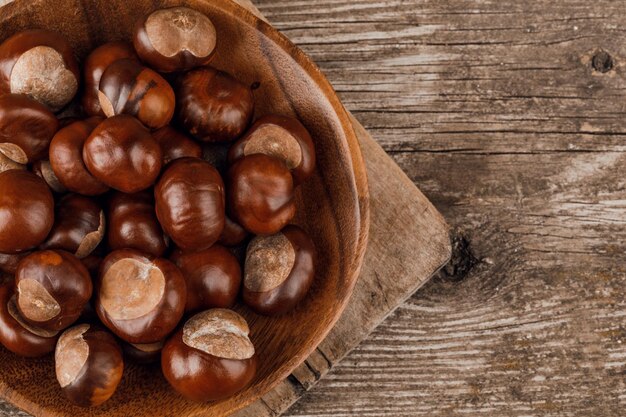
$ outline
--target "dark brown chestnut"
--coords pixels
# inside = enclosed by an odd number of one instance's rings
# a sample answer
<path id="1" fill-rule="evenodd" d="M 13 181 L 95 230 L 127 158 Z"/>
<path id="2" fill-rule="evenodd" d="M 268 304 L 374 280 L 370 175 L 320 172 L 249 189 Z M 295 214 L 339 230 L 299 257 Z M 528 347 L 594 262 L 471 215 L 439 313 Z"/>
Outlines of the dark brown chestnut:
<path id="1" fill-rule="evenodd" d="M 93 50 L 86 59 L 84 63 L 83 73 L 84 79 L 84 92 L 82 98 L 82 107 L 86 114 L 93 116 L 106 116 L 101 108 L 98 94 L 101 77 L 105 70 L 113 63 L 121 59 L 132 58 L 137 59 L 135 52 L 132 46 L 127 43 L 120 41 L 116 41 L 107 43 Z"/>
<path id="2" fill-rule="evenodd" d="M 155 188 L 156 213 L 160 223 L 165 231 L 182 250 L 201 250 L 212 246 L 219 238 L 224 227 L 225 207 L 224 185 L 222 179 L 216 169 L 207 162 L 196 158 L 184 158 L 173 161 L 162 175 Z"/>
<path id="3" fill-rule="evenodd" d="M 221 236 L 218 242 L 225 246 L 233 247 L 243 243 L 248 236 L 248 232 L 240 225 L 234 221 L 227 215 L 225 218 L 225 226 Z"/>
<path id="4" fill-rule="evenodd" d="M 183 315 L 186 298 L 186 286 L 182 273 L 173 263 L 165 259 L 152 257 L 130 249 L 113 251 L 106 257 L 101 266 L 97 286 L 95 307 L 101 322 L 120 338 L 130 343 L 143 344 L 156 342 L 164 339 L 176 327 Z"/>
<path id="5" fill-rule="evenodd" d="M 57 380 L 65 396 L 73 403 L 82 407 L 90 407 L 100 405 L 109 399 L 115 392 L 122 378 L 124 367 L 122 352 L 120 346 L 112 335 L 100 326 L 88 324 L 80 324 L 65 331 L 59 338 L 55 352 L 55 368 Z"/>
<path id="6" fill-rule="evenodd" d="M 47 158 L 48 148 L 52 139 L 58 128 L 58 122 L 55 116 L 42 104 L 24 95 L 9 94 L 0 97 L 0 152 L 10 159 L 21 164 L 31 163 L 38 160 Z"/>
<path id="7" fill-rule="evenodd" d="M 123 343 L 123 350 L 126 356 L 131 359 L 136 363 L 145 364 L 160 362 L 161 352 L 164 345 L 164 341 L 147 344 L 139 344 Z"/>
<path id="8" fill-rule="evenodd" d="M 180 77 L 177 87 L 177 109 L 179 122 L 191 135 L 205 142 L 223 142 L 235 140 L 244 133 L 252 118 L 254 107 L 254 99 L 251 89 L 238 81 L 230 75 L 210 67 L 202 67 L 188 72 Z"/>
<path id="9" fill-rule="evenodd" d="M 293 178 L 287 166 L 282 160 L 263 154 L 255 154 L 241 158 L 232 165 L 228 173 L 228 188 L 227 192 L 230 214 L 238 223 L 251 233 L 266 235 L 277 233 L 294 218 L 296 210 L 294 196 L 294 189 Z"/>
<path id="10" fill-rule="evenodd" d="M 109 221 L 108 230 L 108 239 L 109 247 L 113 250 L 128 248 L 139 250 L 151 255 L 159 257 L 163 255 L 167 248 L 164 234 L 157 220 L 154 208 L 154 199 L 152 193 L 144 192 L 133 194 L 126 194 L 117 192 L 112 195 L 109 201 L 108 217 Z"/>
<path id="11" fill-rule="evenodd" d="M 13 276 L 17 270 L 17 266 L 22 259 L 30 254 L 32 252 L 24 252 L 16 254 L 10 254 L 0 253 L 0 272 Z"/>
<path id="12" fill-rule="evenodd" d="M 53 352 L 58 338 L 58 332 L 44 330 L 28 324 L 20 315 L 16 305 L 13 284 L 5 283 L 0 286 L 0 343 L 10 351 L 18 355 L 26 357 L 40 357 Z"/>
<path id="13" fill-rule="evenodd" d="M 30 172 L 22 170 L 11 170 L 0 173 L 0 252 L 9 254 L 22 252 L 35 247 L 43 242 L 52 228 L 54 221 L 54 201 L 51 191 L 42 179 Z"/>
<path id="14" fill-rule="evenodd" d="M 60 249 L 71 253 L 80 259 L 84 258 L 93 252 L 102 240 L 105 233 L 106 223 L 104 212 L 98 204 L 90 198 L 75 194 L 70 194 L 63 197 L 58 203 L 56 208 L 54 225 L 45 242 L 41 245 L 41 249 Z"/>
<path id="15" fill-rule="evenodd" d="M 175 107 L 175 99 L 174 92 L 168 82 L 156 72 L 143 66 L 133 59 L 121 59 L 109 65 L 102 75 L 100 82 L 98 95 L 102 110 L 107 117 L 123 114 L 131 115 L 140 120 L 143 124 L 152 129 L 158 129 L 169 124 L 173 116 Z"/>
<path id="16" fill-rule="evenodd" d="M 161 169 L 162 163 L 162 154 L 161 149 L 148 130 L 134 117 L 127 115 L 121 115 L 107 118 L 95 128 L 85 143 L 83 149 L 83 158 L 85 165 L 91 174 L 99 180 L 114 189 L 127 193 L 134 193 L 150 187 L 155 181 Z"/>
<path id="17" fill-rule="evenodd" d="M 153 132 L 154 139 L 160 144 L 163 155 L 163 166 L 167 165 L 171 161 L 185 157 L 190 157 L 201 158 L 203 153 L 201 146 L 185 135 L 168 126 Z"/>
<path id="18" fill-rule="evenodd" d="M 17 295 L 16 303 L 21 316 L 30 324 L 47 330 L 56 331 L 65 329 L 76 321 L 91 297 L 93 288 L 91 278 L 85 266 L 73 255 L 64 251 L 45 250 L 33 253 L 21 260 L 18 265 L 15 277 L 15 283 Z"/>
<path id="19" fill-rule="evenodd" d="M 215 54 L 217 39 L 216 29 L 209 18 L 200 12 L 186 7 L 173 7 L 154 11 L 147 15 L 136 24 L 133 38 L 135 49 L 142 60 L 157 71 L 164 72 L 185 71 L 209 63 Z"/>
<path id="20" fill-rule="evenodd" d="M 83 155 L 82 151 L 85 142 L 92 132 L 104 119 L 97 117 L 93 117 L 82 121 L 78 121 L 70 124 L 56 133 L 50 145 L 49 155 L 51 168 L 61 184 L 70 191 L 84 195 L 92 196 L 102 194 L 109 190 L 108 186 L 93 176 L 87 169 L 83 160 Z"/>
<path id="21" fill-rule="evenodd" d="M 293 118 L 274 115 L 266 115 L 257 120 L 249 131 L 238 141 L 232 146 L 229 152 L 229 160 L 231 164 L 242 157 L 253 154 L 266 154 L 283 160 L 291 171 L 296 185 L 305 181 L 314 171 L 316 162 L 314 145 L 310 135 L 306 128 L 297 120 Z"/>
<path id="22" fill-rule="evenodd" d="M 290 224 L 277 234 L 269 236 L 257 236 L 250 243 L 247 250 L 244 271 L 243 299 L 246 304 L 258 313 L 271 316 L 283 314 L 293 309 L 308 293 L 315 275 L 316 253 L 315 246 L 307 234 L 300 228 Z"/>
<path id="23" fill-rule="evenodd" d="M 228 308 L 234 306 L 241 284 L 241 269 L 237 258 L 227 249 L 219 245 L 215 245 L 210 248 L 200 251 L 186 253 L 179 250 L 175 251 L 170 258 L 180 269 L 185 279 L 187 288 L 187 299 L 185 312 L 204 310 L 211 308 Z"/>
<path id="24" fill-rule="evenodd" d="M 224 309 L 212 309 L 195 315 L 165 343 L 161 356 L 161 363 L 163 374 L 172 387 L 183 396 L 191 400 L 201 402 L 217 400 L 231 396 L 246 387 L 256 375 L 257 359 L 254 346 L 249 338 L 249 328 L 244 318 L 233 311 Z"/>
<path id="25" fill-rule="evenodd" d="M 39 160 L 34 163 L 32 167 L 32 172 L 44 180 L 51 190 L 57 193 L 61 194 L 67 192 L 67 188 L 63 186 L 54 172 L 49 161 L 50 160 Z M 2 156 L 0 154 L 0 159 Z"/>
<path id="26" fill-rule="evenodd" d="M 53 111 L 58 111 L 71 101 L 77 92 L 80 77 L 78 64 L 70 44 L 58 33 L 46 30 L 28 30 L 16 34 L 9 38 L 0 45 L 0 94 L 25 94 L 47 106 Z"/>

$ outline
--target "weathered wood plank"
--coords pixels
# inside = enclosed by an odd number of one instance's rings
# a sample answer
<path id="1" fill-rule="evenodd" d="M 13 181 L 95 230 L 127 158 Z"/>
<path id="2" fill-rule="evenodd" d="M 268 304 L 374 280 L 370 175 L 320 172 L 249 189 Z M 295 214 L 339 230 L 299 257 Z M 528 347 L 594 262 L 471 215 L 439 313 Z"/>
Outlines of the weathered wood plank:
<path id="1" fill-rule="evenodd" d="M 624 15 L 626 1 L 513 1 L 407 0 L 307 1 L 259 0 L 260 10 L 319 63 L 349 108 L 468 241 L 460 239 L 459 254 L 450 267 L 403 306 L 286 414 L 294 416 L 480 416 L 613 416 L 622 415 L 626 401 L 626 290 L 626 127 Z M 604 49 L 613 59 L 613 69 L 603 73 L 606 58 L 597 53 Z"/>

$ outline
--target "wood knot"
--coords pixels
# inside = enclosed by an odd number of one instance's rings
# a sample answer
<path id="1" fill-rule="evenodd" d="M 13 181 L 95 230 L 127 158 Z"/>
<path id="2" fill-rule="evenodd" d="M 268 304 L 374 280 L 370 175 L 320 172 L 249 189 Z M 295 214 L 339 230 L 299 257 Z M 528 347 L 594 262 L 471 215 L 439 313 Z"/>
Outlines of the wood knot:
<path id="1" fill-rule="evenodd" d="M 459 282 L 465 279 L 476 265 L 480 262 L 474 254 L 468 239 L 464 234 L 458 231 L 454 231 L 451 238 L 452 250 L 452 255 L 450 261 L 443 269 L 440 275 L 443 279 L 448 281 Z"/>
<path id="2" fill-rule="evenodd" d="M 592 58 L 592 66 L 595 71 L 602 73 L 606 73 L 610 71 L 614 67 L 614 63 L 613 59 L 610 54 L 605 51 L 599 50 Z"/>

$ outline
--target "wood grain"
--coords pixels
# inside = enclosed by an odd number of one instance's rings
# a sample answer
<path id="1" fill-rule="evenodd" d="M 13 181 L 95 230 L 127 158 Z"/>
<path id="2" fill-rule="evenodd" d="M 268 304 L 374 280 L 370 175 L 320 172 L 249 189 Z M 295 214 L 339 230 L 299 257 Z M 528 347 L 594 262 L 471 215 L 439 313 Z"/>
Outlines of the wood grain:
<path id="1" fill-rule="evenodd" d="M 624 1 L 506 1 L 406 0 L 304 1 L 261 0 L 259 10 L 319 63 L 348 107 L 456 228 L 458 253 L 450 267 L 405 304 L 286 414 L 290 416 L 612 416 L 624 415 L 626 384 L 626 281 L 626 131 Z M 603 73 L 606 64 L 599 51 L 604 49 L 613 59 L 613 69 Z"/>

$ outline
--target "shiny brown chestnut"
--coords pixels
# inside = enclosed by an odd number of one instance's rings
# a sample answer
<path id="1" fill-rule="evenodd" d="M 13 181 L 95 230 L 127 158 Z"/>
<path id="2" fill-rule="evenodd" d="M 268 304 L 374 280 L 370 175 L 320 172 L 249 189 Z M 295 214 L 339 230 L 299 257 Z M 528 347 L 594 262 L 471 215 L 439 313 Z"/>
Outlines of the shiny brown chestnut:
<path id="1" fill-rule="evenodd" d="M 280 232 L 270 236 L 257 236 L 250 243 L 247 250 L 244 271 L 243 299 L 246 304 L 258 313 L 271 316 L 283 314 L 293 309 L 308 293 L 315 275 L 316 253 L 315 246 L 307 234 L 300 228 L 290 224 Z"/>
<path id="2" fill-rule="evenodd" d="M 80 259 L 84 258 L 93 252 L 103 239 L 106 227 L 106 221 L 104 212 L 98 204 L 90 198 L 75 194 L 68 194 L 58 201 L 55 213 L 55 223 L 45 242 L 41 245 L 41 249 L 60 249 L 71 253 Z"/>
<path id="3" fill-rule="evenodd" d="M 0 45 L 0 94 L 25 94 L 47 106 L 53 111 L 58 111 L 71 101 L 77 92 L 80 78 L 79 68 L 70 44 L 58 33 L 46 30 L 28 30 L 16 34 L 9 38 Z"/>
<path id="4" fill-rule="evenodd" d="M 134 193 L 150 187 L 155 181 L 161 169 L 162 163 L 162 154 L 160 146 L 153 138 L 149 131 L 134 117 L 127 115 L 120 115 L 106 119 L 95 128 L 84 144 L 82 157 L 89 172 L 100 181 L 114 189 L 127 193 Z"/>
<path id="5" fill-rule="evenodd" d="M 185 312 L 204 310 L 211 308 L 228 308 L 234 306 L 241 284 L 241 268 L 237 259 L 228 249 L 218 245 L 214 245 L 210 248 L 201 251 L 191 252 L 184 252 L 177 250 L 173 253 L 170 259 L 179 267 L 185 279 L 187 288 L 187 299 Z"/>
<path id="6" fill-rule="evenodd" d="M 163 155 L 163 166 L 167 165 L 171 161 L 185 157 L 190 157 L 201 158 L 203 153 L 201 146 L 183 134 L 169 126 L 167 126 L 153 132 L 154 139 L 160 144 Z"/>
<path id="7" fill-rule="evenodd" d="M 238 223 L 251 233 L 266 235 L 277 233 L 294 218 L 296 210 L 294 196 L 294 189 L 293 178 L 287 166 L 282 160 L 263 154 L 253 154 L 240 159 L 231 166 L 228 173 L 228 188 L 227 192 L 230 214 Z"/>
<path id="8" fill-rule="evenodd" d="M 22 252 L 35 247 L 43 242 L 52 228 L 54 221 L 54 201 L 51 191 L 42 179 L 30 172 L 22 170 L 11 170 L 0 173 L 0 252 L 9 254 Z"/>
<path id="9" fill-rule="evenodd" d="M 226 216 L 224 229 L 219 239 L 218 243 L 222 244 L 222 245 L 231 247 L 236 246 L 244 242 L 248 236 L 248 232 L 240 225 L 234 221 L 228 216 Z"/>
<path id="10" fill-rule="evenodd" d="M 50 145 L 49 154 L 50 164 L 55 175 L 61 184 L 70 191 L 84 195 L 91 196 L 103 194 L 109 190 L 108 186 L 93 176 L 87 169 L 83 160 L 83 155 L 82 151 L 85 142 L 92 132 L 104 119 L 97 117 L 93 117 L 82 121 L 73 122 L 56 133 Z"/>
<path id="11" fill-rule="evenodd" d="M 164 376 L 173 388 L 183 396 L 194 401 L 203 402 L 222 399 L 237 393 L 248 385 L 256 375 L 257 359 L 254 346 L 249 338 L 249 328 L 244 318 L 233 311 L 224 309 L 212 309 L 195 315 L 165 343 L 161 356 L 161 365 Z"/>
<path id="12" fill-rule="evenodd" d="M 0 97 L 0 153 L 12 160 L 21 164 L 31 163 L 47 157 L 48 148 L 52 139 L 58 128 L 58 122 L 53 113 L 40 103 L 24 95 L 9 94 Z"/>
<path id="13" fill-rule="evenodd" d="M 155 187 L 156 214 L 164 230 L 179 247 L 184 250 L 201 250 L 212 246 L 219 238 L 224 227 L 225 207 L 224 185 L 222 179 L 216 169 L 207 162 L 196 158 L 183 158 L 172 162 L 163 174 Z"/>
<path id="14" fill-rule="evenodd" d="M 251 89 L 238 81 L 230 75 L 210 67 L 203 67 L 188 72 L 180 77 L 176 93 L 178 118 L 179 122 L 191 135 L 205 142 L 223 142 L 235 140 L 244 133 L 252 118 L 254 107 L 254 99 Z"/>
<path id="15" fill-rule="evenodd" d="M 199 11 L 186 7 L 172 7 L 157 10 L 147 15 L 136 24 L 134 33 L 133 42 L 136 50 L 141 59 L 157 71 L 164 72 L 185 71 L 199 66 L 208 64 L 212 59 L 216 51 L 217 37 L 216 29 L 210 19 Z"/>
<path id="16" fill-rule="evenodd" d="M 291 171 L 296 185 L 305 181 L 314 172 L 316 160 L 314 144 L 308 131 L 297 119 L 275 115 L 266 115 L 256 121 L 248 132 L 229 149 L 229 160 L 231 164 L 244 156 L 261 153 L 283 160 Z"/>
<path id="17" fill-rule="evenodd" d="M 108 239 L 109 247 L 113 250 L 127 248 L 139 250 L 151 255 L 159 257 L 163 255 L 167 248 L 164 234 L 157 220 L 154 208 L 154 201 L 152 193 L 144 192 L 133 194 L 126 194 L 118 192 L 112 195 L 109 201 L 108 217 L 109 221 L 108 230 Z"/>
<path id="18" fill-rule="evenodd" d="M 10 351 L 18 355 L 26 357 L 40 357 L 53 352 L 58 338 L 58 332 L 44 330 L 28 324 L 20 315 L 16 306 L 13 285 L 5 282 L 0 288 L 0 343 Z"/>
<path id="19" fill-rule="evenodd" d="M 123 343 L 123 350 L 125 355 L 136 363 L 145 364 L 155 363 L 160 361 L 161 353 L 165 341 L 154 342 L 156 343 L 144 344 L 139 344 Z"/>
<path id="20" fill-rule="evenodd" d="M 100 326 L 88 324 L 80 324 L 65 331 L 59 338 L 55 352 L 55 368 L 57 380 L 65 396 L 73 403 L 82 407 L 98 406 L 108 400 L 115 392 L 122 378 L 124 367 L 124 363 L 121 348 L 113 336 Z"/>
<path id="21" fill-rule="evenodd" d="M 107 117 L 123 114 L 133 115 L 145 125 L 151 129 L 158 129 L 169 124 L 173 116 L 175 107 L 175 98 L 173 89 L 164 78 L 151 69 L 144 67 L 134 59 L 120 59 L 109 65 L 102 75 L 99 86 L 98 96 L 102 110 Z"/>
<path id="22" fill-rule="evenodd" d="M 32 172 L 44 180 L 51 190 L 57 193 L 61 194 L 67 192 L 67 188 L 63 186 L 54 172 L 49 161 L 50 160 L 40 160 L 35 162 L 32 166 Z M 0 159 L 2 156 L 0 154 Z"/>
<path id="23" fill-rule="evenodd" d="M 21 260 L 18 265 L 15 277 L 16 295 L 16 303 L 21 316 L 30 324 L 47 330 L 56 331 L 65 329 L 76 321 L 91 297 L 93 289 L 91 278 L 88 271 L 78 258 L 67 252 L 58 250 L 46 250 L 33 253 Z"/>
<path id="24" fill-rule="evenodd" d="M 82 98 L 82 107 L 86 114 L 93 116 L 105 116 L 100 105 L 100 100 L 98 94 L 101 77 L 105 70 L 113 63 L 121 59 L 137 59 L 135 52 L 132 46 L 127 43 L 120 41 L 116 41 L 107 43 L 93 50 L 86 59 L 84 63 L 83 73 L 84 79 L 84 92 Z"/>
<path id="25" fill-rule="evenodd" d="M 162 340 L 176 327 L 183 315 L 186 298 L 186 286 L 182 273 L 173 263 L 165 259 L 152 257 L 135 250 L 125 249 L 111 252 L 102 263 L 97 283 L 95 307 L 99 317 L 103 324 L 119 337 L 127 342 L 139 344 L 153 343 Z"/>

